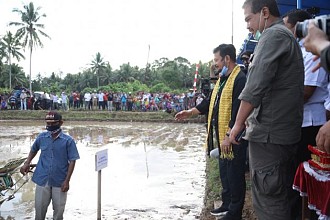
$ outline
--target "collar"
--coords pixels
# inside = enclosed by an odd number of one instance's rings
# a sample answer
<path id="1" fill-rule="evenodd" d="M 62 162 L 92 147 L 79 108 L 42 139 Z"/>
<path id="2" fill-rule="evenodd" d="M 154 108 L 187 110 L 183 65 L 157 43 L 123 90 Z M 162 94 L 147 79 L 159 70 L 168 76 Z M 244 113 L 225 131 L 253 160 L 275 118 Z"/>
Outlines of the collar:
<path id="1" fill-rule="evenodd" d="M 54 140 L 58 138 L 58 136 L 59 138 L 62 133 L 62 129 L 60 128 L 59 130 L 55 135 L 54 137 L 50 131 L 47 131 L 47 135 L 53 139 Z"/>
<path id="2" fill-rule="evenodd" d="M 284 23 L 282 19 L 279 18 L 277 19 L 271 24 L 270 24 L 268 28 L 275 25 L 279 24 L 284 25 Z M 267 29 L 267 28 L 266 27 L 266 29 Z"/>

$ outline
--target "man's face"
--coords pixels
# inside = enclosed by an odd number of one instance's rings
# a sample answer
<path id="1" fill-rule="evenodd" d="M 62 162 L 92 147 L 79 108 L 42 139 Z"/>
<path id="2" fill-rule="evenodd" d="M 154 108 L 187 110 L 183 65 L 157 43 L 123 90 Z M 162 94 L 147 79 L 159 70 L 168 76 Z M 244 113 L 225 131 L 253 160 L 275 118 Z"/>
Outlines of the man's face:
<path id="1" fill-rule="evenodd" d="M 242 56 L 241 60 L 242 60 L 244 65 L 247 66 L 248 66 L 250 62 L 249 61 L 250 58 L 246 55 L 245 55 L 243 56 Z"/>
<path id="2" fill-rule="evenodd" d="M 220 56 L 220 52 L 218 52 L 214 54 L 214 59 L 215 67 L 219 70 L 221 70 L 223 68 L 224 64 L 224 62 L 223 57 Z"/>
<path id="3" fill-rule="evenodd" d="M 259 28 L 259 24 L 260 24 L 260 28 L 261 30 L 259 30 L 260 32 L 263 28 L 261 25 L 265 25 L 260 23 L 264 23 L 262 22 L 260 20 L 260 12 L 255 14 L 251 11 L 251 7 L 250 5 L 246 5 L 244 8 L 244 13 L 245 21 L 247 24 L 247 29 L 255 36 L 256 33 Z"/>

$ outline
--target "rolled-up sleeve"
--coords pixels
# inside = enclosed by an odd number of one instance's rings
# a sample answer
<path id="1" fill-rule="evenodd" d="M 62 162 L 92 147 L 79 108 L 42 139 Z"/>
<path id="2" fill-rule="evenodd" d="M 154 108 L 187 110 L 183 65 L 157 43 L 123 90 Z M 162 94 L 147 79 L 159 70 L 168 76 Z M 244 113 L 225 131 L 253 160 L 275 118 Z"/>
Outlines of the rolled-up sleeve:
<path id="1" fill-rule="evenodd" d="M 201 103 L 195 107 L 200 113 L 202 115 L 203 115 L 207 113 L 208 113 L 210 102 L 209 96 L 208 98 L 203 99 Z"/>
<path id="2" fill-rule="evenodd" d="M 283 42 L 288 38 L 282 35 L 286 33 L 279 32 L 275 30 L 270 30 L 268 29 L 264 31 L 263 35 L 258 44 L 251 64 L 249 68 L 249 73 L 246 85 L 244 89 L 239 97 L 239 99 L 250 103 L 252 106 L 257 107 L 260 105 L 261 101 L 265 94 L 271 87 L 270 85 L 276 76 L 276 73 L 278 69 L 279 62 L 277 62 L 289 48 L 283 47 Z M 268 40 L 271 39 L 271 41 Z"/>

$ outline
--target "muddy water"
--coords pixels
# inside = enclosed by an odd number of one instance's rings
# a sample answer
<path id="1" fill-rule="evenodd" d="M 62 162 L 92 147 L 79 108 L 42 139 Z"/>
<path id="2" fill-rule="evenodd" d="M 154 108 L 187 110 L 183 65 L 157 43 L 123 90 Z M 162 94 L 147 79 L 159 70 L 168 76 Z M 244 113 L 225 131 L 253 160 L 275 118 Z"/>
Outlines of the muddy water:
<path id="1" fill-rule="evenodd" d="M 97 172 L 95 172 L 94 155 L 99 150 L 108 149 L 109 160 L 108 167 L 102 170 L 102 219 L 194 219 L 198 217 L 202 208 L 205 182 L 205 154 L 202 146 L 205 138 L 205 127 L 199 124 L 128 123 L 73 122 L 68 122 L 63 125 L 63 130 L 75 138 L 81 159 L 77 161 L 75 170 L 72 176 L 65 213 L 65 219 L 97 219 Z M 0 165 L 4 165 L 11 159 L 27 156 L 31 145 L 39 132 L 44 131 L 44 124 L 40 122 L 16 122 L 0 121 Z M 4 203 L 0 208 L 0 216 L 6 219 L 34 219 L 34 184 L 30 180 L 16 195 L 14 199 Z M 52 215 L 52 209 L 50 204 L 47 216 L 49 220 Z M 13 179 L 18 179 L 21 174 L 15 174 Z M 38 155 L 32 162 L 37 163 Z"/>

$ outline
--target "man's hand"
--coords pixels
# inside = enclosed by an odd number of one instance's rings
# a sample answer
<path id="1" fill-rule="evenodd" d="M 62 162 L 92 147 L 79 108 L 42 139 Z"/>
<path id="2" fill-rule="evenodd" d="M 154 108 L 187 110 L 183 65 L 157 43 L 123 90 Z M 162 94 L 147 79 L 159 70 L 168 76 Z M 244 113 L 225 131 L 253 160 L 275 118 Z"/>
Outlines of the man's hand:
<path id="1" fill-rule="evenodd" d="M 181 120 L 186 119 L 192 116 L 193 114 L 192 110 L 184 110 L 182 111 L 181 111 L 175 115 L 175 120 Z"/>
<path id="2" fill-rule="evenodd" d="M 237 145 L 239 144 L 235 139 L 241 131 L 245 128 L 245 124 L 243 123 L 244 124 L 239 124 L 235 123 L 234 127 L 231 130 L 229 138 L 231 143 Z"/>
<path id="3" fill-rule="evenodd" d="M 24 175 L 25 175 L 29 172 L 30 168 L 30 164 L 28 163 L 24 163 L 24 164 L 20 169 L 20 173 Z"/>
<path id="4" fill-rule="evenodd" d="M 226 136 L 224 140 L 222 142 L 220 146 L 221 150 L 221 155 L 228 154 L 229 154 L 231 142 L 230 143 L 229 137 Z"/>
<path id="5" fill-rule="evenodd" d="M 309 22 L 308 27 L 308 33 L 304 41 L 304 45 L 307 51 L 311 52 L 315 55 L 319 56 L 321 55 L 321 51 L 330 45 L 330 41 L 328 39 L 327 35 L 314 24 L 314 22 Z"/>
<path id="6" fill-rule="evenodd" d="M 67 180 L 65 180 L 62 185 L 61 187 L 61 191 L 63 192 L 67 192 L 69 189 L 69 181 Z"/>
<path id="7" fill-rule="evenodd" d="M 329 155 L 330 153 L 330 121 L 328 121 L 321 127 L 316 137 L 316 144 L 319 149 L 328 153 Z"/>

